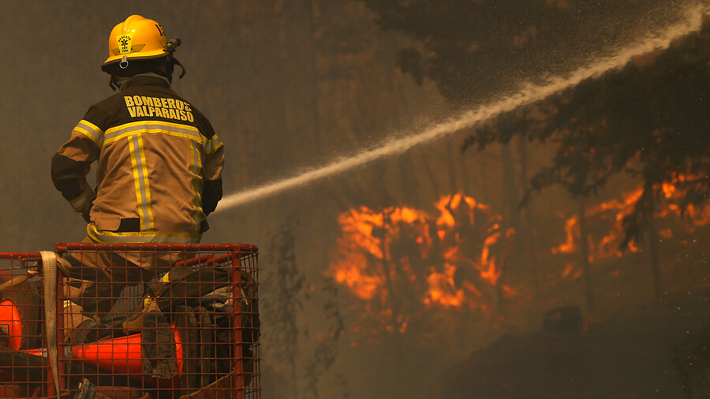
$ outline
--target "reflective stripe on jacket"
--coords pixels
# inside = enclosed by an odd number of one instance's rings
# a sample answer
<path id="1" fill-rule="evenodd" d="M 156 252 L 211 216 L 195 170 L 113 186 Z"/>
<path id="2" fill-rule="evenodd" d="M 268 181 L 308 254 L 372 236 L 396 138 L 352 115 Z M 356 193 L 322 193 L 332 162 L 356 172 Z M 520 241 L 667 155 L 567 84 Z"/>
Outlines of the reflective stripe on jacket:
<path id="1" fill-rule="evenodd" d="M 199 242 L 202 234 L 207 228 L 206 215 L 213 211 L 222 195 L 221 178 L 224 157 L 223 145 L 207 119 L 189 103 L 172 91 L 167 80 L 156 76 L 142 76 L 138 75 L 125 83 L 120 92 L 91 107 L 72 131 L 70 139 L 57 152 L 52 161 L 52 176 L 54 184 L 77 212 L 89 215 L 88 236 L 98 242 L 142 243 L 149 242 L 184 243 Z M 88 184 L 86 178 L 91 164 L 97 161 L 96 180 L 96 193 Z"/>

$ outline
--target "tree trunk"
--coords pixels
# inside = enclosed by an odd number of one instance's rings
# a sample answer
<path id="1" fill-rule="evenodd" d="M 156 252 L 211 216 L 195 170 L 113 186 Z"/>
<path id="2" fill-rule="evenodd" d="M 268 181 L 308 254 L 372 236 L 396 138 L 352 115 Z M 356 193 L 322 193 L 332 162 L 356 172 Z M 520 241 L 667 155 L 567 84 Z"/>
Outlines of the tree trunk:
<path id="1" fill-rule="evenodd" d="M 590 312 L 596 310 L 595 296 L 594 298 L 592 275 L 590 257 L 590 251 L 588 238 L 588 234 L 586 226 L 585 203 L 583 199 L 578 200 L 579 208 L 579 213 L 580 245 L 580 260 L 583 270 L 587 308 Z"/>
<path id="2" fill-rule="evenodd" d="M 655 207 L 655 200 L 651 197 L 651 214 L 648 221 L 649 244 L 650 260 L 653 276 L 655 296 L 658 301 L 662 301 L 662 292 L 659 257 L 658 250 L 658 241 L 659 243 L 658 233 L 653 214 Z"/>
<path id="3" fill-rule="evenodd" d="M 501 145 L 501 157 L 503 165 L 503 196 L 505 205 L 504 212 L 504 225 L 513 228 L 515 232 L 509 255 L 506 258 L 506 262 L 501 264 L 501 273 L 496 286 L 498 308 L 498 312 L 502 314 L 504 311 L 504 303 L 505 299 L 502 287 L 509 273 L 518 267 L 521 261 L 520 216 L 518 205 L 520 201 L 519 190 L 515 173 L 515 161 L 511 151 L 511 143 L 505 143 Z"/>
<path id="4" fill-rule="evenodd" d="M 534 292 L 537 298 L 540 294 L 540 279 L 537 260 L 534 245 L 534 226 L 536 225 L 533 219 L 532 210 L 529 201 L 520 209 L 521 217 L 521 225 L 519 235 L 521 243 L 522 255 L 526 262 L 526 266 L 532 276 Z M 524 192 L 528 182 L 527 172 L 528 166 L 528 161 L 525 137 L 519 137 L 518 142 L 518 150 L 521 168 L 520 171 L 520 186 Z"/>
<path id="5" fill-rule="evenodd" d="M 456 167 L 455 157 L 455 153 L 453 149 L 453 138 L 447 138 L 448 169 L 449 169 L 450 194 L 453 195 L 460 191 L 457 174 Z"/>

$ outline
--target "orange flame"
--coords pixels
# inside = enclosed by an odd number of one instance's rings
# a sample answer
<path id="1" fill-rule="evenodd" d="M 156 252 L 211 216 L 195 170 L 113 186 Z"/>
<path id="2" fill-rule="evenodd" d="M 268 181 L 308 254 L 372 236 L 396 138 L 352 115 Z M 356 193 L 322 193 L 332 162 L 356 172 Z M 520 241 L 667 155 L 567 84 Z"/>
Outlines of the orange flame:
<path id="1" fill-rule="evenodd" d="M 628 193 L 623 193 L 621 199 L 613 199 L 596 205 L 585 210 L 584 217 L 587 222 L 594 223 L 609 221 L 606 231 L 601 238 L 595 239 L 589 235 L 590 261 L 607 258 L 611 256 L 623 256 L 618 247 L 623 235 L 623 229 L 622 222 L 633 210 L 643 193 L 643 189 L 640 188 Z M 682 197 L 685 189 L 678 188 L 680 184 L 687 184 L 699 179 L 700 177 L 678 174 L 669 182 L 665 182 L 654 188 L 661 192 L 665 201 L 653 216 L 659 218 L 665 218 L 671 215 L 682 216 L 683 212 L 680 206 L 673 202 Z M 579 250 L 577 243 L 580 238 L 579 215 L 568 217 L 565 223 L 566 242 L 550 249 L 552 254 L 573 253 Z M 691 204 L 683 210 L 693 226 L 705 226 L 710 224 L 710 205 L 706 205 L 700 208 Z M 667 228 L 659 230 L 659 235 L 665 239 L 670 239 L 673 235 L 671 229 Z M 627 245 L 630 252 L 639 252 L 640 248 L 632 241 Z"/>
<path id="2" fill-rule="evenodd" d="M 480 307 L 485 306 L 478 301 L 482 294 L 479 285 L 484 283 L 491 287 L 497 285 L 502 273 L 497 254 L 500 250 L 497 246 L 503 239 L 509 240 L 516 231 L 509 229 L 504 233 L 501 229 L 499 216 L 491 215 L 490 208 L 461 193 L 440 198 L 434 205 L 440 214 L 435 217 L 419 210 L 408 207 L 389 207 L 378 212 L 365 207 L 348 210 L 338 218 L 342 231 L 336 255 L 329 266 L 328 272 L 337 282 L 347 287 L 359 299 L 369 301 L 379 299 L 382 304 L 392 295 L 392 290 L 402 290 L 402 284 L 418 293 L 420 303 L 426 308 L 437 306 L 445 308 Z M 483 243 L 466 243 L 466 252 L 462 253 L 462 236 L 483 237 Z M 408 322 L 403 322 L 395 330 L 405 331 Z M 472 248 L 479 248 L 478 254 L 472 252 Z M 474 227 L 478 233 L 469 234 Z M 506 292 L 515 292 L 511 287 Z"/>
<path id="3" fill-rule="evenodd" d="M 333 276 L 336 282 L 347 285 L 358 298 L 365 300 L 373 299 L 381 288 L 384 282 L 384 277 L 379 275 L 370 275 L 361 265 L 366 264 L 365 255 L 353 253 L 347 261 L 337 262 Z M 358 257 L 362 260 L 359 262 L 355 261 Z"/>
<path id="4" fill-rule="evenodd" d="M 571 253 L 576 252 L 577 248 L 575 243 L 579 236 L 580 235 L 578 221 L 578 216 L 576 215 L 571 217 L 566 221 L 565 226 L 566 238 L 566 242 L 556 247 L 553 247 L 551 251 L 553 254 L 564 253 Z"/>
<path id="5" fill-rule="evenodd" d="M 444 265 L 444 272 L 440 273 L 434 272 L 427 278 L 429 288 L 424 301 L 425 304 L 430 306 L 436 304 L 446 307 L 459 307 L 464 303 L 465 297 L 464 289 L 455 289 L 454 279 L 455 267 L 448 263 Z"/>
<path id="6" fill-rule="evenodd" d="M 490 247 L 497 242 L 501 234 L 500 232 L 496 232 L 486 238 L 484 242 L 480 263 L 481 267 L 480 276 L 484 279 L 489 281 L 492 286 L 496 285 L 498 279 L 501 275 L 501 271 L 496 269 L 495 262 L 495 256 L 491 256 L 489 260 L 490 252 Z"/>

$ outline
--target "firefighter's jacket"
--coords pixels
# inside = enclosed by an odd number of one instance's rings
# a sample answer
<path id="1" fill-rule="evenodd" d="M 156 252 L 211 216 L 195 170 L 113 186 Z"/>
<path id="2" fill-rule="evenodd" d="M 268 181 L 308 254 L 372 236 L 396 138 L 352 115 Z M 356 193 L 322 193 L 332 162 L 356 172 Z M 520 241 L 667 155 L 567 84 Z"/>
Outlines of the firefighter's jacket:
<path id="1" fill-rule="evenodd" d="M 222 195 L 221 173 L 223 166 L 223 145 L 208 120 L 191 104 L 179 96 L 171 89 L 168 81 L 156 75 L 146 76 L 138 75 L 122 85 L 121 91 L 91 107 L 72 131 L 70 139 L 57 152 L 52 160 L 52 178 L 55 186 L 76 211 L 82 214 L 88 222 L 87 231 L 89 237 L 96 242 L 133 243 L 196 243 L 207 228 L 206 215 L 213 211 Z M 96 179 L 96 191 L 90 187 L 86 179 L 91 164 L 97 160 Z"/>

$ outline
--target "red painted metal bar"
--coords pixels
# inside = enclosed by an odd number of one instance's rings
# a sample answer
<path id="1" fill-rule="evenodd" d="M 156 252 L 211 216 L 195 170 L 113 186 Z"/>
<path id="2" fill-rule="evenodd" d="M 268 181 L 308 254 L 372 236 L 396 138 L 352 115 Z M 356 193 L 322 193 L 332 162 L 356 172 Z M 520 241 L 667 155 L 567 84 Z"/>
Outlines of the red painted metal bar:
<path id="1" fill-rule="evenodd" d="M 234 378 L 233 385 L 236 390 L 236 399 L 243 399 L 245 394 L 244 389 L 245 382 L 244 369 L 244 364 L 245 360 L 243 356 L 243 338 L 241 308 L 242 291 L 240 287 L 241 279 L 241 260 L 238 254 L 232 253 L 232 287 L 233 291 L 232 295 L 233 301 L 233 332 L 234 336 L 233 340 Z"/>
<path id="2" fill-rule="evenodd" d="M 65 379 L 61 377 L 65 376 L 65 363 L 63 347 L 60 343 L 64 343 L 64 312 L 63 287 L 65 283 L 64 275 L 60 269 L 57 269 L 56 288 L 56 295 L 58 300 L 56 302 L 56 323 L 57 327 L 56 330 L 57 356 L 58 364 L 57 364 L 59 376 L 59 384 L 60 392 L 64 392 L 66 388 Z M 53 390 L 54 388 L 53 381 L 50 386 Z"/>
<path id="3" fill-rule="evenodd" d="M 94 243 L 57 243 L 55 246 L 55 252 L 62 254 L 74 250 L 100 250 L 125 251 L 145 251 L 168 252 L 196 252 L 219 251 L 225 251 L 245 253 L 257 253 L 258 249 L 255 245 L 247 244 L 118 244 L 114 243 L 110 244 Z"/>
<path id="4" fill-rule="evenodd" d="M 203 255 L 205 256 L 200 256 L 195 258 L 189 259 L 183 261 L 179 261 L 175 263 L 175 266 L 179 266 L 186 267 L 202 264 L 208 262 L 213 259 L 214 259 L 214 255 Z"/>
<path id="5" fill-rule="evenodd" d="M 37 252 L 0 252 L 0 259 L 11 260 L 18 260 L 22 261 L 31 260 L 41 260 L 41 255 Z"/>

